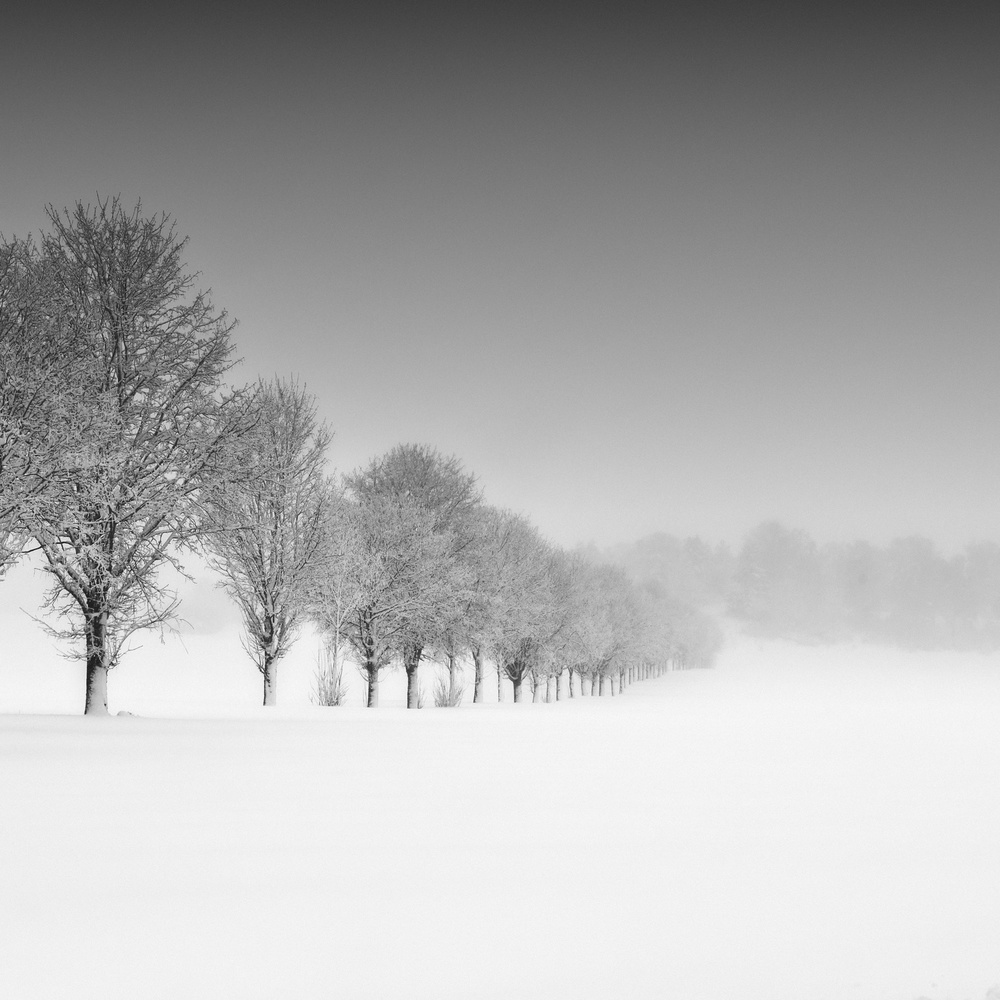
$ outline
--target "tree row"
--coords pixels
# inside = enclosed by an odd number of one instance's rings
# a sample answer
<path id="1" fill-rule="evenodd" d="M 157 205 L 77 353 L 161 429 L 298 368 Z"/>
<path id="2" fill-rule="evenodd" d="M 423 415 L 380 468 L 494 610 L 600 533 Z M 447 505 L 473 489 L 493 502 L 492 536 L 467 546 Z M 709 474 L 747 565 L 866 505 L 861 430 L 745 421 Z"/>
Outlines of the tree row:
<path id="1" fill-rule="evenodd" d="M 177 595 L 163 581 L 169 566 L 183 573 L 185 553 L 204 553 L 242 615 L 244 647 L 262 674 L 264 704 L 276 702 L 278 665 L 308 621 L 329 644 L 331 671 L 320 678 L 325 700 L 336 702 L 344 658 L 355 661 L 367 680 L 367 705 L 377 705 L 380 672 L 395 665 L 407 673 L 409 707 L 418 706 L 417 667 L 430 657 L 448 666 L 450 703 L 458 699 L 458 664 L 471 661 L 475 678 L 472 701 L 481 700 L 487 664 L 512 683 L 516 702 L 527 682 L 536 698 L 621 689 L 631 680 L 673 665 L 700 665 L 711 660 L 718 636 L 705 618 L 650 587 L 637 587 L 623 569 L 601 565 L 547 543 L 526 517 L 486 505 L 476 479 L 459 460 L 422 445 L 402 445 L 339 480 L 326 472 L 330 430 L 318 420 L 316 399 L 293 380 L 271 380 L 233 389 L 224 380 L 235 363 L 232 323 L 195 284 L 182 259 L 185 246 L 166 215 L 149 217 L 112 199 L 60 212 L 48 207 L 49 230 L 38 238 L 0 240 L 0 572 L 24 553 L 40 553 L 52 584 L 45 602 L 48 629 L 78 648 L 86 673 L 85 713 L 107 712 L 107 678 L 139 630 L 170 627 L 179 610 Z"/>

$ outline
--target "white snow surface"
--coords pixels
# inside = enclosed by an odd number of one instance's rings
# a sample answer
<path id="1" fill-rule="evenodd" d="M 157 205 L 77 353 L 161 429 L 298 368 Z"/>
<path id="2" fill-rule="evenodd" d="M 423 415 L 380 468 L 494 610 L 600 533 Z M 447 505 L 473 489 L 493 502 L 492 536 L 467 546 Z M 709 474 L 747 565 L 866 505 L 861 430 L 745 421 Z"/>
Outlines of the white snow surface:
<path id="1" fill-rule="evenodd" d="M 75 715 L 83 698 L 79 665 L 1 666 L 0 737 L 0 996 L 11 1000 L 364 998 L 368 1000 L 586 998 L 821 1000 L 983 1000 L 1000 981 L 1000 655 L 901 652 L 861 646 L 809 647 L 731 637 L 715 670 L 682 672 L 635 684 L 618 698 L 576 698 L 556 704 L 465 704 L 457 710 L 404 711 L 399 676 L 388 676 L 383 707 L 322 709 L 308 705 L 308 663 L 295 667 L 277 712 L 254 706 L 260 679 L 246 661 L 213 661 L 203 640 L 196 668 L 174 654 L 151 666 L 124 666 L 110 678 L 112 705 L 142 714 L 96 720 Z"/>

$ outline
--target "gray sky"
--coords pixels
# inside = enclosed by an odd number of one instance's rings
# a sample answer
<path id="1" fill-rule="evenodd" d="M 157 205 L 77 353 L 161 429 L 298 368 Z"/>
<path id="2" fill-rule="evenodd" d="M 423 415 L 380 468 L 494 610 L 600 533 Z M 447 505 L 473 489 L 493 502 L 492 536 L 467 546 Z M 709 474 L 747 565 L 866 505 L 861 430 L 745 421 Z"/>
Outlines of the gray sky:
<path id="1" fill-rule="evenodd" d="M 173 3 L 156 12 L 38 5 L 5 18 L 6 53 L 0 68 L 0 231 L 21 234 L 43 227 L 43 208 L 112 193 L 172 215 L 217 303 L 238 318 L 239 379 L 297 372 L 317 396 L 336 435 L 332 458 L 345 472 L 401 441 L 425 441 L 459 457 L 482 478 L 489 500 L 527 512 L 554 541 L 612 543 L 657 530 L 733 539 L 765 517 L 776 517 L 825 539 L 925 533 L 947 547 L 998 532 L 1000 393 L 1000 75 L 998 15 L 863 19 L 842 6 L 831 16 L 732 5 L 671 15 L 617 3 L 610 14 L 541 4 L 459 16 L 443 7 L 368 5 L 352 21 L 316 4 L 201 9 Z"/>

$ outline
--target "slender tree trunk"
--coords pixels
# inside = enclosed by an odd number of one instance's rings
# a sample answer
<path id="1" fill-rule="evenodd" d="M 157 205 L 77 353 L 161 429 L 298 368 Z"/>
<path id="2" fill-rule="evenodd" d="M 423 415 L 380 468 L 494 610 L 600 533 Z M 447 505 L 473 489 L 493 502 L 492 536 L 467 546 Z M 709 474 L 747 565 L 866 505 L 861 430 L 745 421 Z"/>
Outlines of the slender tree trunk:
<path id="1" fill-rule="evenodd" d="M 472 654 L 474 666 L 474 682 L 473 703 L 481 703 L 483 699 L 483 667 L 482 652 L 479 647 L 472 648 Z"/>
<path id="2" fill-rule="evenodd" d="M 588 674 L 581 673 L 580 677 L 581 697 L 588 696 L 592 694 L 592 679 Z"/>
<path id="3" fill-rule="evenodd" d="M 609 677 L 608 681 L 610 692 L 610 694 L 612 697 L 616 695 L 615 684 L 616 686 L 616 675 L 612 673 Z"/>
<path id="4" fill-rule="evenodd" d="M 545 699 L 546 703 L 550 703 L 556 701 L 556 693 L 558 681 L 556 675 L 551 675 L 547 678 L 546 691 L 546 695 Z"/>
<path id="5" fill-rule="evenodd" d="M 568 674 L 568 698 L 575 698 L 574 689 L 574 670 L 570 667 L 567 672 Z"/>
<path id="6" fill-rule="evenodd" d="M 405 666 L 407 681 L 407 709 L 418 709 L 419 707 L 418 663 L 413 663 L 407 662 Z"/>
<path id="7" fill-rule="evenodd" d="M 106 638 L 107 612 L 103 611 L 87 618 L 85 626 L 85 636 L 87 652 L 86 675 L 85 715 L 108 715 L 107 694 L 107 661 Z"/>
<path id="8" fill-rule="evenodd" d="M 607 693 L 606 682 L 606 676 L 603 672 L 600 674 L 599 687 L 599 695 L 604 697 Z"/>
<path id="9" fill-rule="evenodd" d="M 367 689 L 367 707 L 372 708 L 377 707 L 378 701 L 378 670 L 372 663 L 366 665 L 367 678 L 368 682 Z"/>
<path id="10" fill-rule="evenodd" d="M 449 700 L 451 705 L 456 705 L 457 687 L 456 656 L 452 653 L 447 654 L 449 678 Z"/>
<path id="11" fill-rule="evenodd" d="M 503 675 L 500 658 L 498 658 L 496 662 L 497 681 L 498 703 L 502 703 L 504 701 L 503 680 Z"/>
<path id="12" fill-rule="evenodd" d="M 539 703 L 544 701 L 545 693 L 545 689 L 547 685 L 545 679 L 535 675 L 533 678 L 533 703 Z"/>
<path id="13" fill-rule="evenodd" d="M 271 706 L 276 705 L 277 661 L 270 651 L 264 650 L 263 680 L 264 684 L 263 706 Z"/>
<path id="14" fill-rule="evenodd" d="M 555 696 L 557 701 L 563 700 L 565 696 L 564 687 L 564 672 L 560 672 L 556 679 L 556 689 Z"/>
<path id="15" fill-rule="evenodd" d="M 522 678 L 516 678 L 512 680 L 513 688 L 513 701 L 518 704 L 522 699 Z"/>

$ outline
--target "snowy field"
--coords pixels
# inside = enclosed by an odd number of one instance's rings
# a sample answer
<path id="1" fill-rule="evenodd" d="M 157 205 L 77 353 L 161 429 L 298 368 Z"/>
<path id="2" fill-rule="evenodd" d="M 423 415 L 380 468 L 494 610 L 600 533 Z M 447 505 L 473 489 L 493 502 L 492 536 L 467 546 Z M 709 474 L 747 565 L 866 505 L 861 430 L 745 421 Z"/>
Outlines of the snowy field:
<path id="1" fill-rule="evenodd" d="M 184 657 L 168 646 L 111 676 L 111 707 L 143 714 L 99 720 L 76 717 L 83 698 L 78 666 L 53 662 L 28 670 L 25 655 L 4 664 L 0 725 L 0 995 L 11 1000 L 365 998 L 369 1000 L 583 998 L 822 1000 L 983 1000 L 1000 981 L 1000 656 L 886 652 L 864 647 L 815 648 L 731 640 L 715 670 L 678 673 L 636 684 L 623 697 L 405 712 L 398 677 L 388 677 L 383 708 L 318 709 L 307 704 L 311 647 L 285 669 L 277 712 L 255 708 L 259 678 L 245 662 L 222 663 L 222 634 L 198 640 Z"/>

